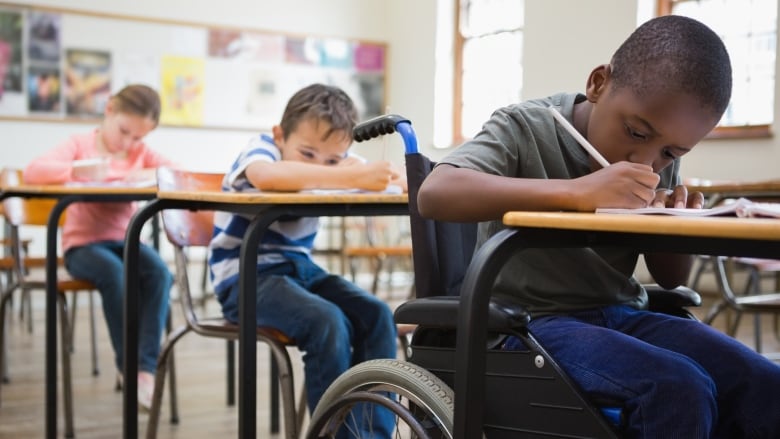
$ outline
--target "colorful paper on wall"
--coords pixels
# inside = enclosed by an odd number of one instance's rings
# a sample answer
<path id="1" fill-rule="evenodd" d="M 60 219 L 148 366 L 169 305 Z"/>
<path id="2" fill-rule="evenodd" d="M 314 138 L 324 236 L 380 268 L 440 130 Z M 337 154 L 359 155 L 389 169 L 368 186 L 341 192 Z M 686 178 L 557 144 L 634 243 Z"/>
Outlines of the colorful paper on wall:
<path id="1" fill-rule="evenodd" d="M 191 57 L 164 56 L 161 61 L 162 78 L 160 94 L 162 107 L 161 118 L 161 123 L 175 125 L 199 126 L 203 124 L 204 59 Z"/>

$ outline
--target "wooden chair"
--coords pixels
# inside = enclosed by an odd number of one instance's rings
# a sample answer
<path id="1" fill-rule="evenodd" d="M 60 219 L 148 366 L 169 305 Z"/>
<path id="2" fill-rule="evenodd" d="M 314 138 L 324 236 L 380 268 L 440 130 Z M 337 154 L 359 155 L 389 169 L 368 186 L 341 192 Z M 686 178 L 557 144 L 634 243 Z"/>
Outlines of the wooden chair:
<path id="1" fill-rule="evenodd" d="M 47 199 L 27 199 L 11 197 L 3 200 L 3 214 L 5 222 L 9 227 L 11 247 L 11 255 L 13 262 L 13 280 L 2 292 L 0 296 L 0 346 L 0 364 L 4 364 L 6 360 L 5 329 L 6 307 L 14 291 L 18 289 L 23 291 L 46 290 L 46 280 L 41 270 L 32 270 L 43 265 L 45 258 L 31 256 L 23 251 L 20 228 L 38 227 L 45 228 L 51 211 L 55 204 L 55 200 Z M 68 438 L 74 435 L 73 416 L 73 399 L 70 355 L 73 349 L 73 321 L 68 315 L 68 306 L 65 293 L 91 292 L 95 290 L 94 284 L 86 281 L 73 278 L 62 268 L 57 277 L 58 304 L 61 330 L 61 351 L 65 421 L 65 433 Z M 5 169 L 0 177 L 3 186 L 18 184 L 18 172 Z M 91 326 L 93 372 L 97 371 L 96 341 L 94 315 L 92 315 Z M 63 223 L 65 215 L 62 215 L 59 226 Z"/>
<path id="2" fill-rule="evenodd" d="M 0 285 L 4 288 L 12 282 L 14 264 L 11 255 L 11 249 L 12 243 L 9 237 L 10 233 L 9 227 L 3 220 L 3 233 L 0 239 L 0 249 L 2 249 L 0 255 L 0 274 L 4 275 L 0 281 Z M 19 313 L 20 318 L 27 316 L 31 317 L 32 309 L 31 302 L 28 294 L 22 298 Z M 22 239 L 22 251 L 27 254 L 31 240 L 30 238 Z M 27 324 L 28 332 L 32 333 L 33 327 L 32 318 L 29 318 Z M 3 217 L 3 210 L 1 202 L 0 205 L 0 217 Z M 6 370 L 4 369 L 3 380 L 7 382 Z M 44 265 L 41 262 L 41 267 Z"/>
<path id="3" fill-rule="evenodd" d="M 204 318 L 197 315 L 192 297 L 188 272 L 187 250 L 195 248 L 206 249 L 211 239 L 213 230 L 213 211 L 164 210 L 161 215 L 166 237 L 174 247 L 176 271 L 176 279 L 180 292 L 180 302 L 186 323 L 169 334 L 163 346 L 158 362 L 155 387 L 147 430 L 147 438 L 155 438 L 157 430 L 168 356 L 170 355 L 176 342 L 189 332 L 194 332 L 202 336 L 225 339 L 232 343 L 239 338 L 239 326 L 220 317 Z M 285 433 L 288 438 L 297 438 L 306 412 L 305 395 L 301 395 L 297 409 L 295 399 L 293 380 L 293 369 L 287 348 L 295 345 L 295 341 L 276 329 L 268 327 L 257 327 L 257 339 L 267 344 L 271 349 L 273 364 L 277 367 L 284 413 Z M 162 190 L 220 190 L 223 174 L 199 173 L 161 168 L 158 172 L 158 187 Z M 232 361 L 229 361 L 228 373 L 233 369 Z M 272 428 L 275 422 L 272 418 Z M 229 383 L 230 389 L 234 385 Z"/>
<path id="4" fill-rule="evenodd" d="M 352 281 L 356 282 L 359 260 L 368 259 L 371 263 L 373 278 L 371 288 L 373 294 L 377 294 L 382 271 L 386 269 L 391 281 L 394 270 L 394 264 L 400 260 L 407 260 L 411 265 L 412 253 L 412 246 L 402 242 L 402 236 L 397 239 L 385 237 L 392 231 L 386 230 L 391 226 L 380 222 L 381 218 L 368 217 L 359 219 L 363 221 L 354 227 L 362 237 L 349 237 L 350 228 L 345 225 L 343 255 L 347 260 Z M 409 298 L 414 294 L 410 293 Z"/>

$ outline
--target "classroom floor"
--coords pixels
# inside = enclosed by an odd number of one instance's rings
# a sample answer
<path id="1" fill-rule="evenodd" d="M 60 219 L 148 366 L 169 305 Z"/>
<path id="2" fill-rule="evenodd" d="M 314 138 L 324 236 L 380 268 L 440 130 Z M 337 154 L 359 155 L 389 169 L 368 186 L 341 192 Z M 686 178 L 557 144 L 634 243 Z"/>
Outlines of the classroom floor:
<path id="1" fill-rule="evenodd" d="M 226 405 L 225 367 L 225 342 L 189 334 L 178 343 L 175 353 L 178 379 L 180 424 L 170 425 L 167 389 L 158 434 L 158 438 L 190 438 L 237 437 L 237 409 Z M 3 384 L 0 410 L 0 438 L 38 438 L 44 436 L 44 351 L 43 294 L 34 294 L 33 311 L 33 333 L 27 333 L 26 324 L 18 315 L 18 301 L 8 327 L 10 384 Z M 76 438 L 120 438 L 122 425 L 122 397 L 114 389 L 116 374 L 113 365 L 112 352 L 98 302 L 97 319 L 100 374 L 96 377 L 91 374 L 88 309 L 86 297 L 82 297 L 78 304 L 75 351 L 72 356 L 74 388 Z M 267 369 L 269 352 L 264 345 L 258 344 L 258 399 L 257 426 L 258 438 L 280 438 L 284 436 L 271 434 L 269 420 L 268 376 Z M 411 277 L 397 272 L 392 281 L 381 283 L 379 293 L 393 305 L 400 303 L 408 294 Z M 762 321 L 765 351 L 780 351 L 780 343 L 772 333 L 773 318 L 765 317 Z M 752 318 L 744 318 L 737 337 L 752 346 Z M 703 314 L 716 297 L 702 288 L 705 304 L 695 312 Z M 302 376 L 300 356 L 297 350 L 290 350 L 295 366 L 295 378 Z M 216 301 L 211 300 L 206 302 L 205 313 L 214 315 L 219 313 Z M 145 437 L 147 416 L 139 414 L 139 437 Z M 175 324 L 181 324 L 182 318 L 178 303 L 173 303 Z M 357 279 L 361 285 L 368 286 L 371 280 L 367 275 Z M 725 320 L 722 316 L 716 322 L 717 327 L 722 328 Z M 63 421 L 61 414 L 58 426 L 62 431 Z"/>

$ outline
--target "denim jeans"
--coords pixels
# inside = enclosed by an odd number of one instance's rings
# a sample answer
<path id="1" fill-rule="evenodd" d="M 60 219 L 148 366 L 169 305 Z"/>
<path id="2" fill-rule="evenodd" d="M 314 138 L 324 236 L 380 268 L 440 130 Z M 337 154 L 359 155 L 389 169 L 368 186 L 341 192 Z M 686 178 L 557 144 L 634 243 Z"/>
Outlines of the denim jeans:
<path id="1" fill-rule="evenodd" d="M 780 438 L 780 367 L 736 340 L 700 322 L 621 306 L 610 306 L 587 311 L 537 318 L 530 322 L 529 329 L 561 367 L 593 400 L 621 401 L 626 422 L 625 437 L 648 438 Z"/>
<path id="2" fill-rule="evenodd" d="M 391 310 L 384 302 L 340 276 L 329 274 L 307 257 L 302 256 L 258 271 L 257 288 L 257 325 L 275 327 L 295 339 L 297 347 L 304 352 L 303 358 L 308 407 L 312 412 L 329 385 L 341 374 L 353 365 L 366 360 L 384 358 L 396 358 L 396 330 Z M 218 294 L 225 318 L 233 322 L 238 322 L 238 284 Z M 384 412 L 380 415 L 374 414 L 372 427 L 375 437 L 390 437 L 392 423 L 388 413 Z M 362 413 L 358 408 L 352 413 Z"/>
<path id="3" fill-rule="evenodd" d="M 103 310 L 115 356 L 117 370 L 123 370 L 124 336 L 124 293 L 125 287 L 123 257 L 124 241 L 103 241 L 68 249 L 65 255 L 65 266 L 72 276 L 92 282 L 100 292 Z M 139 295 L 139 371 L 155 373 L 157 360 L 160 351 L 161 337 L 169 311 L 169 294 L 173 279 L 171 272 L 155 250 L 141 243 L 139 254 L 139 270 L 140 284 Z"/>

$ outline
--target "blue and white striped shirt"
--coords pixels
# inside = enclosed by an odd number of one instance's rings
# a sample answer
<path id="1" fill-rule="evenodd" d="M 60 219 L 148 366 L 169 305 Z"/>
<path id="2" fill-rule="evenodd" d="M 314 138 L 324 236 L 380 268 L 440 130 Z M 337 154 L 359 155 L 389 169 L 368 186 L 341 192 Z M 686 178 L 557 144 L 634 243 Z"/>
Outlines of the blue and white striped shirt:
<path id="1" fill-rule="evenodd" d="M 209 247 L 209 265 L 212 282 L 217 293 L 224 291 L 236 284 L 238 279 L 240 248 L 243 237 L 252 216 L 216 211 L 214 215 L 214 232 Z M 310 256 L 319 224 L 319 219 L 315 217 L 304 217 L 287 220 L 281 220 L 272 224 L 261 240 L 258 250 L 258 267 L 285 261 L 294 254 Z M 232 165 L 222 184 L 222 191 L 234 192 L 258 191 L 246 178 L 245 171 L 249 164 L 256 161 L 275 162 L 281 160 L 281 153 L 270 136 L 264 134 L 253 137 Z"/>

